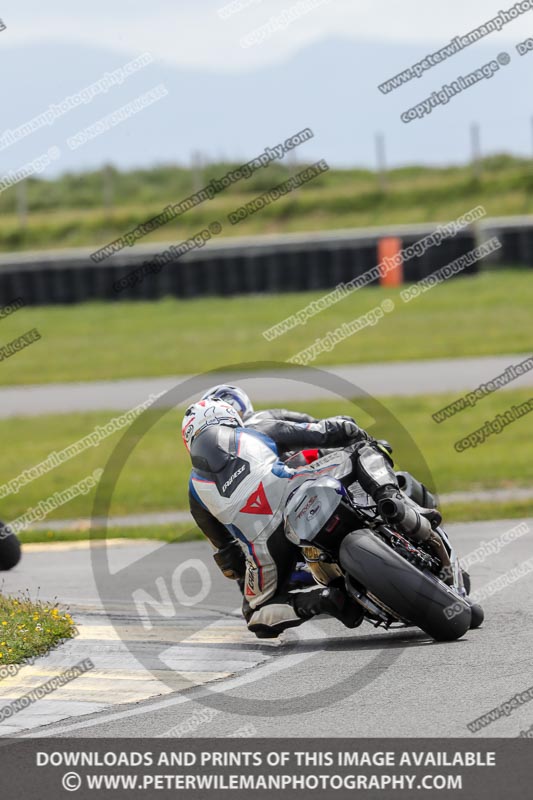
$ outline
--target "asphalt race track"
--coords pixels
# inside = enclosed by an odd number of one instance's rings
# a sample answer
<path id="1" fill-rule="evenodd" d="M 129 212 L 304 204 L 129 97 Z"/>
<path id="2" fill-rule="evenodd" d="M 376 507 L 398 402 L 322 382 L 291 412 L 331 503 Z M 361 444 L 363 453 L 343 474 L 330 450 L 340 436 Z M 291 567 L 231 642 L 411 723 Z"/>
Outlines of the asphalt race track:
<path id="1" fill-rule="evenodd" d="M 484 602 L 486 621 L 482 628 L 453 643 L 435 643 L 417 629 L 375 630 L 368 622 L 355 631 L 347 631 L 336 621 L 320 619 L 288 633 L 279 641 L 261 642 L 247 632 L 237 610 L 238 594 L 235 586 L 215 572 L 208 545 L 130 542 L 109 546 L 112 577 L 107 582 L 102 579 L 104 548 L 97 552 L 81 545 L 36 546 L 27 549 L 21 566 L 4 576 L 5 592 L 40 588 L 40 596 L 67 602 L 85 633 L 76 642 L 64 644 L 48 657 L 66 666 L 89 654 L 97 667 L 99 711 L 88 714 L 80 707 L 66 705 L 51 726 L 45 709 L 20 731 L 0 725 L 0 734 L 49 736 L 241 736 L 472 737 L 515 737 L 533 725 L 533 703 L 526 702 L 474 735 L 466 725 L 533 684 L 533 570 L 510 580 Z M 153 586 L 158 575 L 170 579 L 173 569 L 191 559 L 199 559 L 209 570 L 209 592 L 195 605 L 148 610 L 151 628 L 144 634 L 132 597 L 134 586 Z M 533 518 L 527 532 L 471 568 L 473 587 L 479 589 L 523 564 L 532 554 Z M 449 525 L 451 537 L 462 556 L 518 525 L 520 520 Z M 125 672 L 139 680 L 162 681 L 153 699 L 134 703 L 123 689 Z M 198 577 L 192 569 L 183 573 L 182 589 L 188 598 L 199 592 Z M 122 679 L 114 679 L 113 669 L 119 671 Z"/>
<path id="2" fill-rule="evenodd" d="M 183 402 L 216 383 L 239 383 L 254 401 L 260 398 L 263 404 L 276 406 L 280 401 L 295 402 L 336 398 L 335 385 L 327 376 L 337 377 L 348 383 L 348 397 L 356 397 L 363 392 L 375 397 L 396 395 L 411 396 L 427 393 L 469 391 L 503 373 L 508 366 L 523 361 L 526 354 L 507 355 L 401 362 L 389 362 L 331 367 L 315 371 L 312 365 L 307 377 L 305 368 L 280 368 L 275 365 L 269 372 L 261 371 L 254 373 L 236 370 L 199 375 L 196 383 L 190 383 L 189 392 L 179 393 L 179 401 Z M 104 410 L 128 410 L 145 401 L 152 395 L 167 392 L 181 384 L 188 386 L 192 376 L 171 377 L 10 387 L 0 388 L 0 418 Z M 533 372 L 526 373 L 502 389 L 515 389 L 533 386 Z M 340 385 L 341 393 L 346 390 Z"/>

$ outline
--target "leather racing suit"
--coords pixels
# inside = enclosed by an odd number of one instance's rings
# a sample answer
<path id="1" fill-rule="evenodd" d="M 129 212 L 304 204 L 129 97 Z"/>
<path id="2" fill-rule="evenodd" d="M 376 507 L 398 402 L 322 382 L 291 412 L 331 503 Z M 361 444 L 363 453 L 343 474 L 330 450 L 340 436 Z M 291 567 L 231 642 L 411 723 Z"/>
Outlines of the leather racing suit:
<path id="1" fill-rule="evenodd" d="M 302 481 L 321 473 L 307 467 L 289 468 L 280 458 L 281 454 L 306 448 L 340 448 L 350 446 L 355 477 L 372 496 L 383 486 L 397 485 L 393 470 L 373 439 L 351 419 L 339 417 L 313 422 L 292 421 L 285 418 L 286 413 L 302 418 L 297 412 L 258 412 L 243 429 L 221 425 L 208 427 L 192 443 L 190 453 L 193 467 L 189 484 L 189 500 L 191 513 L 199 527 L 219 552 L 214 558 L 226 576 L 244 580 L 244 597 L 243 610 L 249 629 L 261 637 L 277 636 L 280 632 L 320 613 L 328 613 L 340 619 L 350 627 L 354 619 L 344 605 L 348 598 L 330 595 L 325 599 L 323 589 L 288 593 L 287 586 L 292 568 L 301 555 L 300 550 L 288 541 L 284 533 L 282 518 L 288 496 Z"/>

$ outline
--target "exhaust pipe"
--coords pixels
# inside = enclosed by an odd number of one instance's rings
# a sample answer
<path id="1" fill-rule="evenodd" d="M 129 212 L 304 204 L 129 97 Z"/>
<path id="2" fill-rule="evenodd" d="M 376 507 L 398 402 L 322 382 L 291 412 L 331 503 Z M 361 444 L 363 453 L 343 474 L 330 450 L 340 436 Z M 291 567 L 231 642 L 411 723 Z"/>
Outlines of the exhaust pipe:
<path id="1" fill-rule="evenodd" d="M 419 505 L 424 508 L 437 508 L 437 503 L 435 498 L 431 492 L 421 483 L 408 472 L 400 472 L 395 473 L 399 487 L 408 497 Z"/>
<path id="2" fill-rule="evenodd" d="M 378 505 L 378 510 L 387 520 L 396 525 L 405 533 L 414 539 L 424 543 L 428 543 L 441 562 L 442 566 L 442 580 L 449 585 L 453 585 L 453 572 L 449 556 L 440 537 L 434 532 L 429 520 L 422 516 L 412 507 L 395 498 L 385 498 Z"/>
<path id="3" fill-rule="evenodd" d="M 413 508 L 402 501 L 394 498 L 385 498 L 378 503 L 378 511 L 384 516 L 386 520 L 401 527 L 402 531 L 412 536 L 422 542 L 427 542 L 432 535 L 433 530 L 429 521 Z"/>

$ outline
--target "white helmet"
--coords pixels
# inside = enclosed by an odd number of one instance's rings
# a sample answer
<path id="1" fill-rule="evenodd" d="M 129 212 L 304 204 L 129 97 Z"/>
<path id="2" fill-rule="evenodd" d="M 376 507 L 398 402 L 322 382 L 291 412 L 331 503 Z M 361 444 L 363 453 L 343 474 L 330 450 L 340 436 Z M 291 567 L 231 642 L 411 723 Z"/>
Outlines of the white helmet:
<path id="1" fill-rule="evenodd" d="M 202 395 L 202 399 L 219 399 L 228 403 L 236 409 L 243 421 L 244 421 L 254 413 L 254 409 L 249 397 L 240 387 L 228 384 L 221 384 L 212 387 Z"/>
<path id="2" fill-rule="evenodd" d="M 237 411 L 229 404 L 221 400 L 215 399 L 207 399 L 196 402 L 187 409 L 182 424 L 182 438 L 187 449 L 190 453 L 190 446 L 195 437 L 208 427 L 212 425 L 224 425 L 232 427 L 243 427 L 243 422 Z"/>

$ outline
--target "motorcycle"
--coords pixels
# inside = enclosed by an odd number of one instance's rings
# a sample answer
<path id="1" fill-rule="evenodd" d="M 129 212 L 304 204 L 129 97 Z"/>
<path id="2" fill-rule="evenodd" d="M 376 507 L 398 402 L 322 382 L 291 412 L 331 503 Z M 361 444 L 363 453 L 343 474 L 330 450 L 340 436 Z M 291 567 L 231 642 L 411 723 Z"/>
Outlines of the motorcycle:
<path id="1" fill-rule="evenodd" d="M 387 522 L 380 514 L 374 502 L 357 481 L 345 480 L 353 473 L 348 451 L 340 451 L 328 454 L 310 464 L 309 469 L 320 473 L 305 480 L 289 495 L 284 513 L 285 532 L 290 541 L 299 547 L 315 581 L 326 586 L 342 577 L 349 597 L 364 609 L 364 618 L 375 625 L 386 628 L 416 626 L 439 642 L 459 639 L 470 629 L 480 627 L 484 617 L 483 609 L 469 599 L 470 581 L 468 574 L 462 570 L 458 557 L 440 521 L 440 514 L 428 513 L 420 499 L 430 504 L 433 499 L 422 484 L 407 473 L 396 473 L 406 502 L 397 504 L 393 498 L 386 510 Z M 419 530 L 408 536 L 401 532 L 401 517 L 406 508 L 419 519 Z"/>

